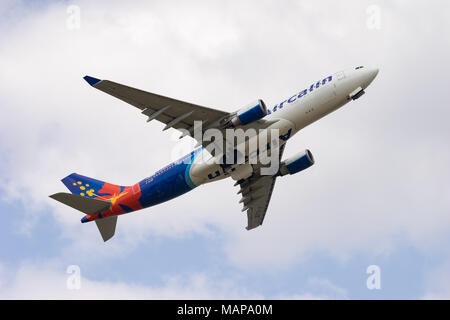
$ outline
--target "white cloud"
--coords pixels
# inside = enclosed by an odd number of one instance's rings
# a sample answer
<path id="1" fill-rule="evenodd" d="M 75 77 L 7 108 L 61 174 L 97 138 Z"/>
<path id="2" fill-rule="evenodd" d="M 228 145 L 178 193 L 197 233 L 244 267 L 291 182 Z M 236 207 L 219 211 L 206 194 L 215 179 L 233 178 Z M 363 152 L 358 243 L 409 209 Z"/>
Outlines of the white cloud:
<path id="1" fill-rule="evenodd" d="M 176 11 L 167 3 L 130 5 L 119 2 L 94 3 L 80 1 L 81 29 L 66 29 L 66 7 L 60 3 L 27 15 L 0 36 L 3 45 L 0 51 L 0 83 L 1 109 L 0 138 L 3 168 L 2 198 L 6 201 L 21 201 L 26 207 L 24 231 L 33 232 L 33 221 L 50 209 L 65 236 L 75 240 L 72 250 L 86 253 L 93 258 L 122 253 L 145 241 L 147 234 L 165 237 L 184 237 L 194 234 L 212 237 L 211 224 L 226 233 L 224 249 L 233 264 L 240 267 L 279 270 L 307 258 L 310 252 L 324 252 L 344 260 L 356 252 L 372 255 L 389 254 L 399 237 L 422 249 L 438 245 L 450 227 L 448 173 L 448 97 L 443 86 L 446 82 L 445 65 L 449 48 L 445 10 L 424 11 L 421 5 L 382 4 L 382 26 L 380 32 L 365 29 L 366 7 L 364 2 L 354 2 L 350 11 L 333 2 L 310 5 L 290 2 L 284 7 L 269 2 L 229 5 L 206 2 L 190 3 Z M 60 179 L 73 172 L 120 184 L 131 184 L 151 174 L 169 161 L 174 142 L 170 142 L 171 133 L 161 133 L 161 124 L 147 123 L 137 110 L 88 86 L 81 77 L 87 74 L 113 80 L 146 90 L 230 111 L 257 97 L 272 105 L 317 77 L 362 62 L 380 66 L 380 74 L 363 98 L 306 129 L 288 144 L 286 157 L 308 146 L 316 156 L 316 165 L 304 173 L 278 180 L 264 226 L 251 232 L 245 232 L 246 218 L 242 215 L 230 180 L 204 186 L 181 198 L 119 219 L 117 239 L 104 247 L 93 225 L 79 225 L 79 214 L 49 199 L 48 195 L 63 189 Z M 437 40 L 433 37 L 437 29 L 445 34 Z M 423 21 L 431 21 L 425 29 Z M 415 18 L 420 11 L 421 21 Z M 100 246 L 92 249 L 97 240 Z"/>
<path id="2" fill-rule="evenodd" d="M 106 281 L 97 281 L 91 280 L 81 272 L 80 289 L 69 289 L 67 283 L 72 274 L 67 274 L 64 267 L 27 265 L 20 267 L 9 282 L 1 287 L 0 295 L 1 299 L 96 299 L 100 298 L 115 299 L 200 299 L 223 298 L 260 298 L 260 296 L 248 294 L 243 290 L 236 289 L 225 282 L 213 285 L 205 275 L 201 274 L 192 275 L 186 278 L 179 276 L 167 277 L 162 286 L 148 286 L 130 283 Z"/>
<path id="3" fill-rule="evenodd" d="M 430 272 L 426 278 L 425 285 L 426 289 L 424 295 L 423 293 L 422 299 L 435 300 L 446 300 L 450 299 L 450 277 L 448 271 L 450 267 L 450 262 L 448 261 L 435 268 Z"/>
<path id="4" fill-rule="evenodd" d="M 101 281 L 92 280 L 80 269 L 80 280 L 72 281 L 74 274 L 72 269 L 67 273 L 68 269 L 56 261 L 44 264 L 27 263 L 14 270 L 8 269 L 1 265 L 0 274 L 0 299 L 107 299 L 111 300 L 118 299 L 195 299 L 316 299 L 330 299 L 326 294 L 298 293 L 300 294 L 265 296 L 251 291 L 239 285 L 235 281 L 223 279 L 219 280 L 203 273 L 192 274 L 187 276 L 183 274 L 163 276 L 162 284 L 153 286 L 136 283 L 127 283 L 109 280 Z"/>
<path id="5" fill-rule="evenodd" d="M 327 279 L 317 278 L 313 277 L 313 278 L 308 279 L 308 285 L 313 288 L 319 289 L 319 290 L 327 292 L 328 296 L 332 298 L 341 299 L 345 299 L 348 297 L 347 294 L 347 290 L 343 288 L 337 286 Z"/>

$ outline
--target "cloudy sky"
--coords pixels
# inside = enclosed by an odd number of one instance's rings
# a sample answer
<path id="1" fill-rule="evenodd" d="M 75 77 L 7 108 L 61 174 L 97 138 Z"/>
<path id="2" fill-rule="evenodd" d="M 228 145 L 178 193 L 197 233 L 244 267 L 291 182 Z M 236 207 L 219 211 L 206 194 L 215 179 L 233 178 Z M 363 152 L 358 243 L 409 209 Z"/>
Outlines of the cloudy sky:
<path id="1" fill-rule="evenodd" d="M 335 299 L 450 298 L 450 170 L 449 81 L 450 29 L 448 1 L 282 1 L 163 1 L 5 1 L 0 2 L 0 213 L 0 298 L 328 298 Z M 312 150 L 317 163 L 305 172 L 278 179 L 263 227 L 248 232 L 231 179 L 204 186 L 170 202 L 119 218 L 116 237 L 104 244 L 94 224 L 80 224 L 81 214 L 48 198 L 49 194 L 66 190 L 60 179 L 74 172 L 121 185 L 131 185 L 171 162 L 179 145 L 176 130 L 161 131 L 163 124 L 152 122 L 148 124 L 138 110 L 88 86 L 81 78 L 87 74 L 206 106 L 232 111 L 259 97 L 272 106 L 327 74 L 358 65 L 380 67 L 380 73 L 363 97 L 310 126 L 291 139 L 284 153 L 286 157 L 306 148 Z M 367 289 L 367 268 L 376 264 L 381 272 L 381 289 Z M 67 286 L 72 268 L 81 271 L 80 287 Z"/>

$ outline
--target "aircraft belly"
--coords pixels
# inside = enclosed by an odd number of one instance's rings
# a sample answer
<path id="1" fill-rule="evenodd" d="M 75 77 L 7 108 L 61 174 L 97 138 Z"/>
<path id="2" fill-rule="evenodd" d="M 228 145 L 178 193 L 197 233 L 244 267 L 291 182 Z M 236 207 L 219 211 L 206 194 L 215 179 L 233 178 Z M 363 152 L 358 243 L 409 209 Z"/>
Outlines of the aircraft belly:
<path id="1" fill-rule="evenodd" d="M 209 154 L 204 148 L 201 153 L 195 159 L 190 169 L 190 176 L 194 184 L 198 185 L 211 182 L 217 181 L 231 176 L 236 166 L 241 166 L 238 164 L 232 164 L 225 174 L 223 165 L 216 163 L 216 159 Z M 263 143 L 263 147 L 267 149 L 266 144 L 269 143 L 275 139 L 279 146 L 283 144 L 296 132 L 296 128 L 293 122 L 283 118 L 278 118 L 278 121 L 267 128 L 267 133 L 263 133 L 266 138 Z M 253 137 L 242 149 L 236 148 L 239 150 L 245 150 L 246 162 L 255 163 L 259 158 L 260 153 L 257 151 L 264 151 L 265 150 L 260 150 L 259 137 Z M 272 135 L 271 129 L 275 129 L 278 130 L 277 137 Z M 257 146 L 257 150 L 250 148 L 249 145 Z M 269 151 L 267 155 L 271 155 Z"/>

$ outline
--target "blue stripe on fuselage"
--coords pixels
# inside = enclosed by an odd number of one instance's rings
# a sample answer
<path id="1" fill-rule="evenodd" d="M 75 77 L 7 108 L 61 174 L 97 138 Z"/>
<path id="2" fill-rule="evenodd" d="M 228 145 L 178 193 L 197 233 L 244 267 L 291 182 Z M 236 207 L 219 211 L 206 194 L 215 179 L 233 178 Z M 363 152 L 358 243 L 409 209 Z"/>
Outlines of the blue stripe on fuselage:
<path id="1" fill-rule="evenodd" d="M 185 180 L 188 185 L 193 189 L 196 187 L 197 187 L 193 182 L 190 176 L 190 169 L 195 159 L 200 153 L 200 151 L 204 148 L 202 147 L 198 149 L 193 151 L 190 155 L 190 161 L 188 165 L 185 170 Z"/>
<path id="2" fill-rule="evenodd" d="M 169 200 L 179 196 L 195 188 L 196 186 L 192 181 L 189 174 L 190 168 L 195 158 L 203 148 L 199 148 L 177 161 L 170 164 L 157 172 L 152 176 L 143 180 L 139 183 L 141 190 L 141 195 L 139 201 L 143 207 L 149 207 Z"/>

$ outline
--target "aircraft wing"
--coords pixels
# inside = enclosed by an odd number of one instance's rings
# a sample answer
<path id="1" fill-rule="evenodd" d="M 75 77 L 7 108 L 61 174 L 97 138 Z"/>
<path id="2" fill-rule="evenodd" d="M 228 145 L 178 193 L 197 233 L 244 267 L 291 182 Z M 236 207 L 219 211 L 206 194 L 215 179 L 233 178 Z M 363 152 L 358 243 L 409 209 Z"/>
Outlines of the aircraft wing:
<path id="1" fill-rule="evenodd" d="M 244 206 L 242 212 L 247 211 L 248 223 L 247 230 L 250 230 L 259 226 L 262 225 L 271 197 L 277 176 L 263 175 L 257 174 L 236 183 L 236 184 L 240 184 L 240 190 L 238 193 L 242 193 L 242 197 L 240 201 Z M 280 148 L 280 159 L 281 159 L 286 144 L 283 144 Z"/>
<path id="2" fill-rule="evenodd" d="M 203 133 L 207 128 L 214 127 L 230 113 L 219 110 L 205 107 L 171 98 L 148 92 L 137 89 L 111 81 L 97 79 L 86 75 L 84 79 L 93 87 L 111 95 L 140 109 L 142 114 L 148 116 L 147 122 L 155 119 L 165 124 L 164 130 L 171 128 L 188 130 L 190 136 L 193 136 L 194 125 L 194 121 L 202 121 Z M 183 134 L 180 138 L 187 135 Z"/>
<path id="3" fill-rule="evenodd" d="M 194 121 L 202 121 L 202 131 L 197 145 L 202 145 L 206 148 L 211 142 L 202 140 L 204 132 L 208 129 L 218 129 L 222 132 L 222 136 L 225 137 L 225 131 L 220 127 L 221 122 L 227 119 L 231 114 L 227 112 L 190 103 L 148 92 L 107 80 L 102 80 L 85 75 L 84 79 L 93 87 L 111 95 L 140 109 L 142 114 L 148 116 L 147 122 L 154 120 L 158 120 L 166 125 L 163 130 L 173 128 L 184 131 L 180 138 L 188 135 L 195 138 L 194 129 Z M 274 121 L 269 121 L 261 119 L 249 125 L 256 129 L 261 129 L 269 126 Z M 221 145 L 219 150 L 223 148 Z"/>

